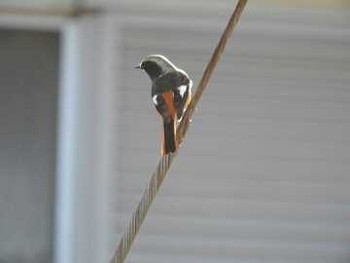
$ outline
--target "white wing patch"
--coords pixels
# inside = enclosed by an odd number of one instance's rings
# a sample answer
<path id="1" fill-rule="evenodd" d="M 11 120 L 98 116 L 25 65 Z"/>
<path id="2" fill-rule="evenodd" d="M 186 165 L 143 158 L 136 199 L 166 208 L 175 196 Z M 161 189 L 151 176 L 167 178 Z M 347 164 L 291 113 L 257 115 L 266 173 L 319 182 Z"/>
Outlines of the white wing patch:
<path id="1" fill-rule="evenodd" d="M 181 85 L 183 86 L 179 86 L 178 89 L 181 96 L 182 97 L 184 97 L 184 95 L 187 90 L 187 86 L 185 85 Z"/>
<path id="2" fill-rule="evenodd" d="M 154 104 L 158 106 L 158 96 L 160 95 L 154 95 L 152 98 Z"/>

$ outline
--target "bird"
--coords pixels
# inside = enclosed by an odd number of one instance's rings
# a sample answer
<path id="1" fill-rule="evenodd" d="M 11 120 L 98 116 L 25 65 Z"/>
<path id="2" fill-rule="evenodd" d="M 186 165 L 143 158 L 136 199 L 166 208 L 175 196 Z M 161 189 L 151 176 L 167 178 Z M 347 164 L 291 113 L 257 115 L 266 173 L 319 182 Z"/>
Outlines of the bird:
<path id="1" fill-rule="evenodd" d="M 163 130 L 161 144 L 161 155 L 165 155 L 176 152 L 178 148 L 176 137 L 176 124 L 181 121 L 182 118 L 191 99 L 191 95 L 192 81 L 184 70 L 176 67 L 169 59 L 162 55 L 156 54 L 152 54 L 143 58 L 140 64 L 135 67 L 144 70 L 147 74 L 152 82 L 151 93 L 153 103 L 156 109 L 162 118 L 163 122 Z"/>

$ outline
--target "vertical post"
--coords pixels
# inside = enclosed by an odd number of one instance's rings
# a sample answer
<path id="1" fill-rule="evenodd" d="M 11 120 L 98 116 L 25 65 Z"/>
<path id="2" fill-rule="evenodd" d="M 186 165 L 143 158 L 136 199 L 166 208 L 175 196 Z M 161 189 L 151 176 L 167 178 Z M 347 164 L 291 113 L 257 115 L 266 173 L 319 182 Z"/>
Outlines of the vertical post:
<path id="1" fill-rule="evenodd" d="M 56 231 L 55 263 L 107 262 L 110 254 L 109 247 L 111 229 L 112 225 L 109 219 L 111 211 L 110 185 L 114 185 L 117 172 L 116 165 L 117 155 L 116 146 L 118 113 L 117 108 L 118 90 L 117 79 L 117 54 L 118 50 L 117 43 L 118 34 L 117 21 L 106 15 L 97 17 L 88 17 L 72 20 L 62 29 L 61 55 L 61 74 L 59 112 L 57 185 Z"/>
<path id="2" fill-rule="evenodd" d="M 77 33 L 77 26 L 69 24 L 63 28 L 61 32 L 60 51 L 60 80 L 58 118 L 58 127 L 57 146 L 58 150 L 57 157 L 56 192 L 56 220 L 55 218 L 56 227 L 55 232 L 54 263 L 73 263 L 74 235 L 74 217 L 75 204 L 74 200 L 76 176 L 75 166 L 77 153 L 76 141 L 77 133 L 77 114 L 79 106 L 78 102 L 80 82 L 79 62 L 79 39 Z"/>

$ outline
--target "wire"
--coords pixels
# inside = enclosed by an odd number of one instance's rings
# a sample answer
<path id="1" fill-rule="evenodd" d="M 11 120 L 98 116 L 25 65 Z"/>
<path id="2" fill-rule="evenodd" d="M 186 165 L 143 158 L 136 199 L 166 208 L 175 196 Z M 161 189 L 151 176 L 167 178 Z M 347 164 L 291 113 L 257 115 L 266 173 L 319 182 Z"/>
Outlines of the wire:
<path id="1" fill-rule="evenodd" d="M 166 155 L 161 157 L 155 170 L 152 174 L 151 178 L 146 190 L 145 190 L 139 203 L 130 220 L 125 233 L 123 235 L 110 262 L 111 263 L 123 263 L 128 253 L 147 214 L 148 210 L 158 191 L 171 165 L 177 154 L 176 152 L 172 154 Z M 223 52 L 229 38 L 231 37 L 233 30 L 238 22 L 241 15 L 248 0 L 238 0 L 236 7 L 218 43 L 206 68 L 188 107 L 177 129 L 176 139 L 180 143 L 182 142 L 187 131 L 195 108 L 201 97 L 218 62 Z"/>

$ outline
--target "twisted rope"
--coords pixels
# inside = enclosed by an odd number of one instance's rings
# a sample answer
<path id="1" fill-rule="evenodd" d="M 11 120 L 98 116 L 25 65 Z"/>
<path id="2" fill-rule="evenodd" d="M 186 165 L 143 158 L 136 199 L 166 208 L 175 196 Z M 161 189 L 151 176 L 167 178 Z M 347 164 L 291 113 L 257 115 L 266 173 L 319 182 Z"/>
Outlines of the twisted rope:
<path id="1" fill-rule="evenodd" d="M 145 218 L 148 210 L 158 191 L 164 179 L 166 174 L 177 154 L 177 153 L 162 156 L 159 161 L 155 171 L 153 172 L 149 183 L 146 190 L 145 190 L 139 203 L 130 220 L 125 233 L 124 233 L 114 254 L 110 262 L 111 263 L 123 263 L 139 230 L 141 225 Z M 227 42 L 231 35 L 241 15 L 248 0 L 238 0 L 236 7 L 218 43 L 206 68 L 188 107 L 177 129 L 176 140 L 181 143 L 187 131 L 195 108 L 203 93 L 214 70 L 223 52 Z"/>

